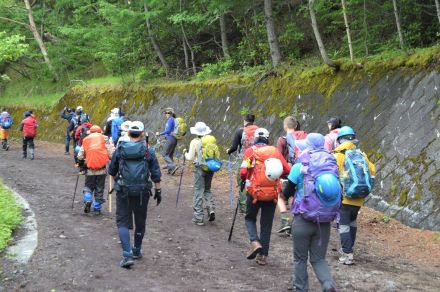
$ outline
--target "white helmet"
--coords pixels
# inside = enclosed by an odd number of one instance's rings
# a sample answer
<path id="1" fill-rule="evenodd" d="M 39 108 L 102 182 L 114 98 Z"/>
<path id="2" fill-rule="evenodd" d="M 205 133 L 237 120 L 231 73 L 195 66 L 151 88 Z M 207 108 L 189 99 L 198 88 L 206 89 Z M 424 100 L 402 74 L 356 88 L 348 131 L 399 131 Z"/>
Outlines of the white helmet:
<path id="1" fill-rule="evenodd" d="M 283 167 L 282 163 L 279 159 L 275 158 L 270 158 L 264 161 L 266 170 L 265 174 L 268 180 L 273 181 L 274 181 L 280 178 L 283 172 Z"/>
<path id="2" fill-rule="evenodd" d="M 256 138 L 262 137 L 268 139 L 269 137 L 269 131 L 267 129 L 263 128 L 259 128 L 255 131 L 254 136 Z"/>

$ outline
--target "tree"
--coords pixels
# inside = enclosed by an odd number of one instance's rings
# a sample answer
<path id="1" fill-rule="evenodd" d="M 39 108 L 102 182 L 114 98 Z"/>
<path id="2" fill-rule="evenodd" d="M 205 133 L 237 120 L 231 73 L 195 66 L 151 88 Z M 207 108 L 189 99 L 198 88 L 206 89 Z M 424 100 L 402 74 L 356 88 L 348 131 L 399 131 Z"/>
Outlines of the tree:
<path id="1" fill-rule="evenodd" d="M 404 40 L 401 28 L 401 24 L 399 16 L 398 9 L 397 5 L 396 0 L 393 0 L 393 5 L 395 18 L 397 29 L 399 40 L 400 45 L 401 49 L 404 49 Z"/>
<path id="2" fill-rule="evenodd" d="M 16 60 L 25 54 L 28 48 L 28 45 L 24 43 L 25 38 L 24 36 L 16 35 L 7 36 L 5 32 L 0 32 L 0 64 L 4 62 L 11 62 Z M 9 77 L 5 74 L 0 74 L 0 82 L 5 80 L 9 80 Z"/>
<path id="3" fill-rule="evenodd" d="M 275 26 L 273 16 L 272 0 L 264 0 L 264 8 L 266 24 L 267 34 L 270 51 L 272 62 L 273 67 L 277 67 L 280 64 L 281 60 L 281 53 L 280 49 L 277 35 L 275 30 Z"/>
<path id="4" fill-rule="evenodd" d="M 324 63 L 329 66 L 338 69 L 339 67 L 338 65 L 329 58 L 320 34 L 317 22 L 314 7 L 314 0 L 309 0 L 309 10 L 311 19 L 312 27 L 318 46 L 320 53 Z"/>
<path id="5" fill-rule="evenodd" d="M 230 57 L 229 51 L 229 47 L 226 30 L 226 25 L 225 14 L 223 13 L 221 13 L 219 17 L 220 30 L 221 34 L 221 42 L 223 54 L 225 58 L 229 59 Z"/>
<path id="6" fill-rule="evenodd" d="M 437 16 L 439 22 L 440 24 L 440 4 L 439 0 L 435 0 L 435 1 Z"/>
<path id="7" fill-rule="evenodd" d="M 350 28 L 348 20 L 346 5 L 346 1 L 345 0 L 341 0 L 343 14 L 344 22 L 346 30 L 347 36 L 347 40 L 349 48 L 350 57 L 352 64 L 356 66 L 361 67 L 361 64 L 355 62 L 353 48 L 351 36 Z"/>

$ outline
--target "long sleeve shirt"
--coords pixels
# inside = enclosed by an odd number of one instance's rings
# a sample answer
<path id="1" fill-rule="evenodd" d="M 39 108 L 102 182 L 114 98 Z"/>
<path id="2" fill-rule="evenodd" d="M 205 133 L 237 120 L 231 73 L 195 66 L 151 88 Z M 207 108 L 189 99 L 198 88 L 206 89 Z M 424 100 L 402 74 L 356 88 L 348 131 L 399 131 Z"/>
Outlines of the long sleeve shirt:
<path id="1" fill-rule="evenodd" d="M 231 146 L 228 151 L 228 155 L 229 155 L 237 151 L 240 152 L 242 147 L 242 143 L 241 142 L 243 134 L 243 128 L 240 128 L 236 130 L 233 136 L 233 138 Z"/>
<path id="2" fill-rule="evenodd" d="M 195 163 L 200 162 L 199 151 L 199 150 L 201 147 L 202 146 L 201 139 L 197 138 L 191 141 L 189 149 L 187 153 L 185 153 L 185 159 L 190 161 L 194 161 Z"/>
<path id="3" fill-rule="evenodd" d="M 175 119 L 173 117 L 169 117 L 165 125 L 165 129 L 164 131 L 160 133 L 160 135 L 164 135 L 165 137 L 172 136 L 172 132 L 174 131 L 175 127 Z"/>

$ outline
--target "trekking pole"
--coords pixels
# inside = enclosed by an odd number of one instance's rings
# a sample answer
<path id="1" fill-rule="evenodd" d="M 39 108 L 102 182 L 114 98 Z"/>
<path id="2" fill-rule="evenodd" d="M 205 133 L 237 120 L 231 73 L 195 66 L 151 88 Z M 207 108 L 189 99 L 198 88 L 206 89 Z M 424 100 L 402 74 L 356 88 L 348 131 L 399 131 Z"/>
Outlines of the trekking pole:
<path id="1" fill-rule="evenodd" d="M 112 211 L 112 200 L 113 184 L 113 180 L 112 176 L 109 175 L 109 179 L 108 194 L 108 212 L 111 213 Z"/>
<path id="2" fill-rule="evenodd" d="M 74 204 L 74 202 L 76 194 L 78 183 L 79 179 L 79 175 L 77 175 L 77 179 L 76 181 L 75 188 L 72 201 L 72 205 L 71 207 L 73 210 Z"/>
<path id="3" fill-rule="evenodd" d="M 185 165 L 186 160 L 185 157 L 185 153 L 183 153 L 183 164 L 181 169 L 180 178 L 178 189 L 177 195 L 176 198 L 176 209 L 178 206 L 179 196 L 180 194 L 182 181 Z"/>
<path id="4" fill-rule="evenodd" d="M 233 190 L 233 179 L 232 168 L 231 155 L 229 155 L 228 167 L 229 169 L 229 180 L 230 198 L 230 208 L 234 207 L 233 206 L 233 195 L 234 197 Z"/>
<path id="5" fill-rule="evenodd" d="M 231 240 L 233 231 L 236 219 L 237 213 L 238 213 L 239 205 L 239 201 L 237 198 L 237 203 L 234 216 L 233 219 L 233 220 L 230 230 L 228 240 L 229 243 Z"/>

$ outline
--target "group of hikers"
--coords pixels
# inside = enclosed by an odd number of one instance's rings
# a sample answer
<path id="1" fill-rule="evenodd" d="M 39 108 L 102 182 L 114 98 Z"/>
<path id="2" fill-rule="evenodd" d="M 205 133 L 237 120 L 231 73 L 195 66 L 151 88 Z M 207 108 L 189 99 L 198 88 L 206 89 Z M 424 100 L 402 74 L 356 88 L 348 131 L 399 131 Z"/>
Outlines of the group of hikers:
<path id="1" fill-rule="evenodd" d="M 237 209 L 243 214 L 250 245 L 246 257 L 263 266 L 267 264 L 275 209 L 279 209 L 281 224 L 278 233 L 291 236 L 293 240 L 294 268 L 293 288 L 297 291 L 309 291 L 307 264 L 309 259 L 324 291 L 337 291 L 326 260 L 327 249 L 330 237 L 330 225 L 334 220 L 338 223 L 341 246 L 339 260 L 341 264 L 350 265 L 354 264 L 354 248 L 357 230 L 357 214 L 374 185 L 375 167 L 358 147 L 359 142 L 354 130 L 348 126 L 343 126 L 340 119 L 332 117 L 327 122 L 329 132 L 325 135 L 302 131 L 298 120 L 293 116 L 286 117 L 283 122 L 285 134 L 277 139 L 276 146 L 271 146 L 271 136 L 269 130 L 255 125 L 255 115 L 247 114 L 241 126 L 234 133 L 231 146 L 225 151 L 229 157 L 237 151 L 240 162 L 237 176 L 239 191 Z M 112 109 L 104 129 L 91 123 L 88 116 L 79 105 L 75 110 L 64 108 L 60 116 L 67 120 L 65 154 L 69 154 L 70 141 L 73 140 L 75 163 L 86 177 L 83 191 L 84 213 L 100 214 L 102 205 L 105 201 L 104 194 L 107 174 L 110 175 L 109 192 L 116 191 L 116 221 L 122 248 L 121 267 L 128 268 L 134 264 L 134 260 L 142 258 L 142 242 L 144 237 L 148 203 L 151 196 L 159 206 L 161 202 L 161 171 L 154 147 L 149 147 L 148 135 L 142 122 L 129 120 L 119 108 Z M 216 221 L 215 203 L 211 188 L 213 177 L 222 167 L 220 148 L 210 128 L 204 122 L 197 122 L 189 131 L 194 137 L 184 152 L 184 161 L 182 166 L 174 164 L 174 155 L 177 145 L 186 134 L 187 126 L 183 118 L 177 116 L 171 107 L 163 111 L 165 122 L 164 132 L 156 132 L 157 139 L 162 135 L 165 139 L 162 155 L 166 164 L 163 168 L 170 175 L 174 175 L 181 166 L 181 178 L 186 160 L 194 163 L 193 223 L 198 226 L 205 225 L 205 215 L 209 222 Z M 37 127 L 35 118 L 31 112 L 26 112 L 21 127 L 24 133 L 23 152 L 28 144 L 33 158 L 33 140 Z M 7 130 L 13 122 L 2 113 L 0 123 L 2 131 Z M 130 229 L 134 229 L 134 243 L 130 243 Z M 260 213 L 260 229 L 258 233 L 257 222 L 258 213 Z"/>

